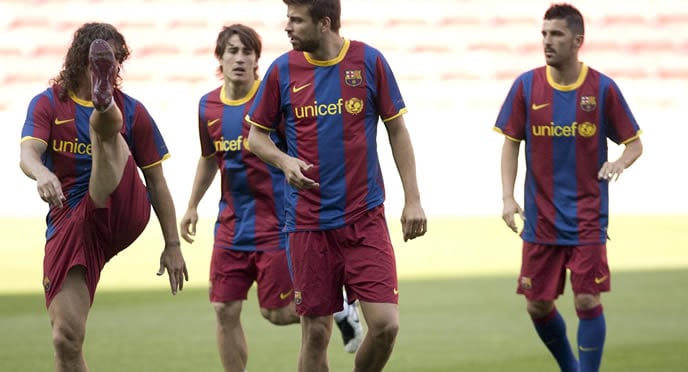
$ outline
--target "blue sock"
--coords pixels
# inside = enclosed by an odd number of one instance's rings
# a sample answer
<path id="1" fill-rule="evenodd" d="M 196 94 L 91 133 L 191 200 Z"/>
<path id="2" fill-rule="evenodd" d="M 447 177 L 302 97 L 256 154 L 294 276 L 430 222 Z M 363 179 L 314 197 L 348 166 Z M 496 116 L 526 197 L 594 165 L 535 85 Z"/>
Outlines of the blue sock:
<path id="1" fill-rule="evenodd" d="M 602 304 L 590 310 L 576 310 L 580 320 L 578 331 L 578 344 L 580 364 L 580 372 L 594 372 L 599 371 L 602 356 L 606 333 L 606 324 L 602 306 Z"/>
<path id="2" fill-rule="evenodd" d="M 549 314 L 542 318 L 538 319 L 533 319 L 534 326 L 539 336 L 556 360 L 562 372 L 576 372 L 578 369 L 578 363 L 571 348 L 566 332 L 566 324 L 558 311 L 555 307 Z"/>

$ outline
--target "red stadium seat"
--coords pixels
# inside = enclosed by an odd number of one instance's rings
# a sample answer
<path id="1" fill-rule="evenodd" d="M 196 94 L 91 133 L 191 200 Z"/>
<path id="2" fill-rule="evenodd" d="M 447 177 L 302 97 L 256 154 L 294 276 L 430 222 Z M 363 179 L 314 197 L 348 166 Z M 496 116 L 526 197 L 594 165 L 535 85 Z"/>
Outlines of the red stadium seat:
<path id="1" fill-rule="evenodd" d="M 644 15 L 640 14 L 610 14 L 605 16 L 601 19 L 603 28 L 605 26 L 644 26 L 649 23 L 648 19 Z"/>
<path id="2" fill-rule="evenodd" d="M 678 68 L 666 69 L 668 68 L 659 69 L 657 76 L 662 79 L 688 80 L 688 67 L 683 68 Z"/>
<path id="3" fill-rule="evenodd" d="M 439 27 L 442 28 L 460 26 L 480 26 L 483 22 L 479 17 L 475 16 L 456 16 L 449 16 L 441 18 L 438 23 Z"/>
<path id="4" fill-rule="evenodd" d="M 668 13 L 658 14 L 655 19 L 657 24 L 660 26 L 666 26 L 675 25 L 685 27 L 688 23 L 688 13 L 676 12 L 678 13 Z"/>

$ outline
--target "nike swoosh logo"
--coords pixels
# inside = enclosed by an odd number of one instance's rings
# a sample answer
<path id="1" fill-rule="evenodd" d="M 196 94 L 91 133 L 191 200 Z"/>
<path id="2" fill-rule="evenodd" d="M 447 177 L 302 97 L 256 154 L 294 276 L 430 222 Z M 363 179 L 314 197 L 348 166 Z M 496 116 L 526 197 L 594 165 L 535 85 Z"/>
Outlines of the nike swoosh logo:
<path id="1" fill-rule="evenodd" d="M 579 350 L 585 352 L 587 352 L 596 351 L 600 349 L 597 347 L 591 347 L 587 348 L 582 346 L 579 346 Z"/>
<path id="2" fill-rule="evenodd" d="M 394 288 L 393 291 L 394 295 L 398 295 L 399 292 L 397 288 Z"/>
<path id="3" fill-rule="evenodd" d="M 293 289 L 285 293 L 281 293 L 279 294 L 280 300 L 284 300 L 286 299 L 292 294 L 293 290 Z"/>
<path id="4" fill-rule="evenodd" d="M 209 127 L 213 125 L 219 121 L 221 119 L 213 119 L 215 120 L 210 120 L 207 122 L 207 126 Z"/>
<path id="5" fill-rule="evenodd" d="M 607 276 L 604 276 L 600 278 L 595 278 L 594 280 L 596 284 L 600 284 L 606 280 L 607 278 Z"/>
<path id="6" fill-rule="evenodd" d="M 54 122 L 56 126 L 57 125 L 61 125 L 70 122 L 74 121 L 74 119 L 58 120 L 60 119 L 55 118 Z"/>
<path id="7" fill-rule="evenodd" d="M 299 87 L 298 88 L 295 84 L 292 88 L 292 92 L 294 93 L 297 93 L 302 90 L 311 85 L 313 83 L 310 83 L 303 85 Z"/>
<path id="8" fill-rule="evenodd" d="M 539 110 L 546 107 L 550 105 L 549 103 L 546 103 L 542 104 L 538 104 L 540 105 L 532 104 L 532 110 Z"/>

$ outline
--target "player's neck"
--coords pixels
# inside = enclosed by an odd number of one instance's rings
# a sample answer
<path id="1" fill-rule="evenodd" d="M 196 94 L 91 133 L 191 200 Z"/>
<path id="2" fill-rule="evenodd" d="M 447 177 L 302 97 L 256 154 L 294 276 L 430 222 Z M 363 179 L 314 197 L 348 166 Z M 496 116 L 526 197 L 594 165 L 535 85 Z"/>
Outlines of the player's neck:
<path id="1" fill-rule="evenodd" d="M 344 45 L 344 39 L 337 33 L 331 32 L 326 35 L 319 49 L 312 53 L 309 53 L 312 59 L 323 61 L 328 61 L 334 59 L 338 56 L 342 49 Z"/>
<path id="2" fill-rule="evenodd" d="M 565 64 L 557 68 L 555 67 L 550 67 L 550 75 L 554 82 L 560 85 L 569 85 L 573 84 L 577 81 L 581 71 L 582 67 L 582 63 L 577 60 L 573 60 L 571 63 Z"/>
<path id="3" fill-rule="evenodd" d="M 247 83 L 246 84 L 240 83 L 236 83 L 228 81 L 225 81 L 224 86 L 224 94 L 226 99 L 233 100 L 239 100 L 244 98 L 249 92 L 253 86 L 253 82 Z"/>
<path id="4" fill-rule="evenodd" d="M 82 100 L 87 101 L 91 101 L 92 97 L 90 77 L 84 76 L 79 82 L 77 89 L 73 92 L 76 97 Z"/>

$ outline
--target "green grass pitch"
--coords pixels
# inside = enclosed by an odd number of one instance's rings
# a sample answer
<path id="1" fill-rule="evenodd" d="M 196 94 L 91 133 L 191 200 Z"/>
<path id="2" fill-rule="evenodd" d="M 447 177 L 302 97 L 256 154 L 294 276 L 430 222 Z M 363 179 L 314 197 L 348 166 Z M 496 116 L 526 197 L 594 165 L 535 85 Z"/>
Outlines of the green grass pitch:
<path id="1" fill-rule="evenodd" d="M 399 267 L 401 328 L 396 347 L 386 371 L 555 371 L 557 366 L 538 339 L 525 311 L 524 299 L 514 293 L 519 256 L 519 240 L 502 225 L 498 218 L 431 219 L 429 235 L 423 239 L 405 244 L 395 241 Z M 192 277 L 188 287 L 174 298 L 170 295 L 163 279 L 154 277 L 160 248 L 157 229 L 150 229 L 135 245 L 112 261 L 104 271 L 102 284 L 89 317 L 85 351 L 89 366 L 94 371 L 221 371 L 215 343 L 215 318 L 207 297 L 208 237 L 199 236 L 197 244 L 184 247 Z M 602 371 L 685 371 L 688 364 L 688 323 L 685 310 L 688 306 L 688 260 L 687 243 L 682 234 L 688 217 L 665 216 L 616 218 L 610 233 L 609 254 L 612 267 L 612 292 L 603 296 L 608 330 Z M 41 250 L 40 219 L 29 221 L 16 220 L 0 225 L 7 244 L 0 251 L 0 333 L 0 371 L 52 371 L 52 351 L 49 322 L 40 291 Z M 249 345 L 249 372 L 294 371 L 300 338 L 299 325 L 280 327 L 271 325 L 260 317 L 253 290 L 244 306 L 242 318 Z M 328 353 L 332 371 L 351 371 L 353 356 L 343 352 L 339 335 L 335 329 Z M 575 343 L 577 322 L 569 286 L 557 305 L 567 321 L 571 341 Z M 393 223 L 390 231 L 396 240 L 400 234 Z"/>

